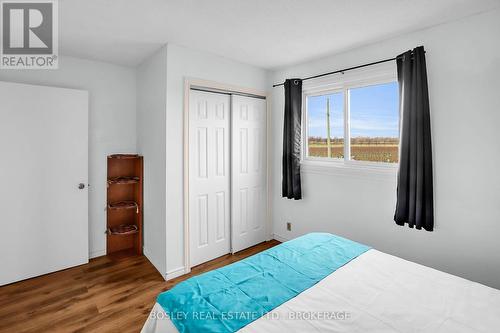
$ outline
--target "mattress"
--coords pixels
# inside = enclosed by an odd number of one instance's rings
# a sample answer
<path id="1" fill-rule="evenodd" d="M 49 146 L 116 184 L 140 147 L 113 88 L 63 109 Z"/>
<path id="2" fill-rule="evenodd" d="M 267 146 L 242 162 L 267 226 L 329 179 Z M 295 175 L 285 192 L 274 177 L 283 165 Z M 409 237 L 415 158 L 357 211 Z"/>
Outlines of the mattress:
<path id="1" fill-rule="evenodd" d="M 445 332 L 496 332 L 500 326 L 500 291 L 486 286 L 417 264 L 371 249 L 357 257 L 316 284 L 243 328 L 239 332 L 418 332 L 440 333 Z M 177 330 L 159 304 L 155 305 L 141 333 L 169 333 Z"/>

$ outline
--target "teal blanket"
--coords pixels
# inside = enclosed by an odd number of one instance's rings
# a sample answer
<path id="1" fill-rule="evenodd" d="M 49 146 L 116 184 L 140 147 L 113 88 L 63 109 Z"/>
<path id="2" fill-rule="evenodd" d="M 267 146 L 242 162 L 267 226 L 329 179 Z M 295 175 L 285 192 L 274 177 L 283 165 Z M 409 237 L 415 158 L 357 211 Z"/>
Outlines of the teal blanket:
<path id="1" fill-rule="evenodd" d="M 188 332 L 234 332 L 238 330 L 309 288 L 333 272 L 369 249 L 369 247 L 328 233 L 312 233 L 287 242 L 227 266 L 196 276 L 178 284 L 170 290 L 160 294 L 157 300 L 180 333 Z"/>

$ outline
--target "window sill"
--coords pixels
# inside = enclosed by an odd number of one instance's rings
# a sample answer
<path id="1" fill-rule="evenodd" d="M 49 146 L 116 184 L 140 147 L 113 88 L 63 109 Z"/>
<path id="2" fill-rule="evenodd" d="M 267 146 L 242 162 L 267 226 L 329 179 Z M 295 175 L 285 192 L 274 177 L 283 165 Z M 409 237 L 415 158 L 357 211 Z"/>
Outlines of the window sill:
<path id="1" fill-rule="evenodd" d="M 378 165 L 370 163 L 356 162 L 326 161 L 312 160 L 301 160 L 301 172 L 308 174 L 316 174 L 333 176 L 337 176 L 357 178 L 377 180 L 390 181 L 397 181 L 398 164 L 386 164 Z"/>

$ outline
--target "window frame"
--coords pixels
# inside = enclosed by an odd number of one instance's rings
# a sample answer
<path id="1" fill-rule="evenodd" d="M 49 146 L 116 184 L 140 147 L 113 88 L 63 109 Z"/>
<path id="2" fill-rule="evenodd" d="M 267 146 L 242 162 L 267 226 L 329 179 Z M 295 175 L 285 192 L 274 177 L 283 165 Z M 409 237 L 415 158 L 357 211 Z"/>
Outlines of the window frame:
<path id="1" fill-rule="evenodd" d="M 332 75 L 324 78 L 313 80 L 315 82 L 304 82 L 302 94 L 302 120 L 304 125 L 302 128 L 301 164 L 315 168 L 329 168 L 333 167 L 340 168 L 393 172 L 397 170 L 399 163 L 363 161 L 351 160 L 350 125 L 350 110 L 349 105 L 350 97 L 349 95 L 350 89 L 359 88 L 386 83 L 397 82 L 396 64 L 389 63 L 375 66 L 373 68 L 354 70 L 351 72 Z M 343 114 L 344 122 L 344 159 L 335 158 L 308 156 L 309 149 L 308 134 L 309 127 L 308 116 L 308 98 L 316 96 L 343 92 L 344 104 Z"/>

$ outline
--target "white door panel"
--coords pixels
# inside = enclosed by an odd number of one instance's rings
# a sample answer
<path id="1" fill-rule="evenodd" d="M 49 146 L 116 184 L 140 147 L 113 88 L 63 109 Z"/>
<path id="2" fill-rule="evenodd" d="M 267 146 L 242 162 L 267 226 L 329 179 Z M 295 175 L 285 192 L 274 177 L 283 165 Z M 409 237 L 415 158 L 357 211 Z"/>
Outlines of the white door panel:
<path id="1" fill-rule="evenodd" d="M 87 190 L 88 170 L 88 93 L 84 91 L 0 82 L 0 154 L 2 161 L 0 165 L 0 205 L 2 213 L 0 237 L 0 285 L 6 284 L 63 269 L 88 262 L 88 194 Z M 78 189 L 78 183 L 86 184 L 84 189 Z"/>
<path id="2" fill-rule="evenodd" d="M 232 190 L 232 252 L 236 252 L 262 242 L 266 240 L 267 236 L 266 220 L 267 216 L 267 176 L 266 159 L 267 153 L 266 140 L 266 101 L 261 99 L 234 95 L 232 99 Z"/>
<path id="3" fill-rule="evenodd" d="M 190 265 L 194 266 L 226 254 L 230 252 L 230 158 L 229 154 L 230 142 L 230 99 L 228 95 L 197 91 L 191 90 L 189 104 L 189 214 L 190 246 Z"/>

